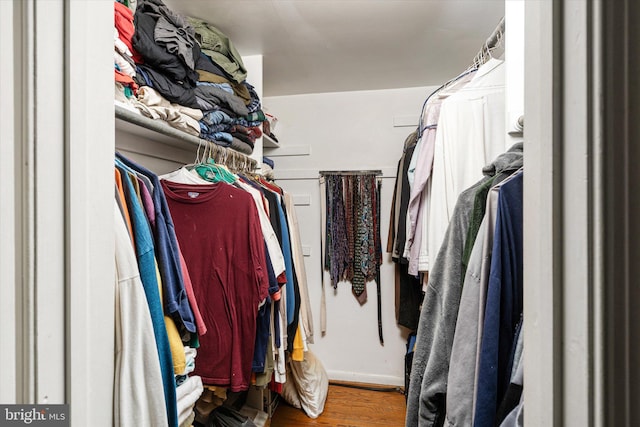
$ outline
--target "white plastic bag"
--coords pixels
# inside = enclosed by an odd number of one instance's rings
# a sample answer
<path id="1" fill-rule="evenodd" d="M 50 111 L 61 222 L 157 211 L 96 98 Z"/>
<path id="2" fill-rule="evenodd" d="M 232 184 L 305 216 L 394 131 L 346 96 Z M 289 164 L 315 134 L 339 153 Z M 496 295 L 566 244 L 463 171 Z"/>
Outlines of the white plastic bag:
<path id="1" fill-rule="evenodd" d="M 326 372 L 320 361 L 310 351 L 306 351 L 303 362 L 289 361 L 289 374 L 283 388 L 282 396 L 288 403 L 297 408 L 301 407 L 309 417 L 315 419 L 323 412 L 328 392 L 328 377 Z"/>
<path id="2" fill-rule="evenodd" d="M 283 389 L 281 393 L 281 397 L 290 405 L 296 408 L 300 409 L 302 408 L 299 395 L 297 390 L 291 379 L 290 375 L 289 378 L 283 385 Z"/>

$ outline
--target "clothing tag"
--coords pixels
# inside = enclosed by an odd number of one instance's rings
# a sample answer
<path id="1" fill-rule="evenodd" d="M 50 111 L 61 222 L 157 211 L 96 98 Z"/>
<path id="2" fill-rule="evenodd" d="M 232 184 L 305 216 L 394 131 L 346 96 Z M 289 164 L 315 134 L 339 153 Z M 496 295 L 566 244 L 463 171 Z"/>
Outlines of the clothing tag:
<path id="1" fill-rule="evenodd" d="M 197 192 L 189 192 L 187 193 L 189 197 L 194 198 L 196 198 L 201 194 Z"/>

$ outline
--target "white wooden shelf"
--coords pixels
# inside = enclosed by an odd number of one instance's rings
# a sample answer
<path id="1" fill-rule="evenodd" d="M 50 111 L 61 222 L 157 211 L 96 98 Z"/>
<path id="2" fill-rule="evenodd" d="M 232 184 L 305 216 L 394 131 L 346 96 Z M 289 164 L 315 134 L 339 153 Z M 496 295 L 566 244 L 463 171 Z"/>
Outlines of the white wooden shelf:
<path id="1" fill-rule="evenodd" d="M 223 147 L 172 127 L 162 120 L 155 120 L 134 112 L 115 103 L 116 129 L 154 141 L 175 147 L 192 149 L 202 145 L 206 147 L 210 145 L 219 152 L 225 152 L 233 156 L 240 156 L 251 163 L 252 167 L 257 168 L 257 161 L 245 154 L 228 147 Z"/>
<path id="2" fill-rule="evenodd" d="M 279 148 L 280 146 L 279 142 L 276 141 L 272 138 L 266 134 L 263 133 L 263 148 Z"/>

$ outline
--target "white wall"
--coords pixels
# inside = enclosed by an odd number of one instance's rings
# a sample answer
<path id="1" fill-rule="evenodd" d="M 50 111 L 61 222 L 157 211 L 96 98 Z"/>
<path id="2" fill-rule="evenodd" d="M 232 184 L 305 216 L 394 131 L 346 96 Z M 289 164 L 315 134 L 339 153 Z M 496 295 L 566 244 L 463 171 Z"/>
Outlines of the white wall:
<path id="1" fill-rule="evenodd" d="M 145 167 L 159 175 L 165 174 L 175 170 L 186 164 L 194 162 L 197 148 L 181 141 L 172 145 L 160 142 L 155 137 L 156 135 L 150 131 L 144 131 L 139 134 L 133 134 L 124 129 L 116 124 L 115 141 L 116 150 L 123 155 Z M 182 147 L 176 146 L 182 143 Z"/>
<path id="2" fill-rule="evenodd" d="M 73 425 L 112 426 L 114 335 L 114 281 L 113 244 L 113 86 L 99 83 L 113 80 L 113 4 L 105 1 L 95 2 L 50 1 L 46 2 L 0 2 L 0 14 L 3 30 L 0 53 L 0 96 L 2 108 L 0 155 L 2 213 L 0 217 L 0 274 L 2 313 L 0 317 L 0 364 L 0 403 L 51 404 L 69 403 Z"/>
<path id="3" fill-rule="evenodd" d="M 262 100 L 263 94 L 263 55 L 251 55 L 241 57 L 247 71 L 247 82 L 251 84 L 260 99 Z M 261 165 L 262 154 L 262 138 L 258 138 L 254 145 L 254 149 L 250 157 L 254 159 Z"/>
<path id="4" fill-rule="evenodd" d="M 507 133 L 507 148 L 517 141 L 522 141 L 522 132 L 518 125 L 518 119 L 524 116 L 524 81 L 525 67 L 524 63 L 525 51 L 524 45 L 525 33 L 524 27 L 525 15 L 525 0 L 510 0 L 505 2 L 505 31 L 506 37 L 504 42 L 506 63 L 505 86 L 505 114 Z"/>
<path id="5" fill-rule="evenodd" d="M 330 93 L 264 98 L 264 107 L 279 120 L 274 132 L 282 147 L 273 149 L 265 148 L 265 155 L 274 159 L 276 176 L 280 185 L 300 200 L 297 210 L 301 231 L 302 246 L 309 252 L 305 258 L 315 331 L 315 344 L 310 347 L 325 366 L 331 379 L 398 385 L 404 385 L 404 357 L 406 350 L 406 331 L 396 325 L 394 304 L 395 298 L 394 266 L 386 249 L 390 209 L 397 164 L 401 154 L 406 136 L 415 129 L 423 102 L 435 88 L 422 87 L 389 90 Z M 377 305 L 376 286 L 374 282 L 367 284 L 368 302 L 361 307 L 351 292 L 350 283 L 340 283 L 336 292 L 328 283 L 326 290 L 327 320 L 327 334 L 320 336 L 321 266 L 320 236 L 321 232 L 320 202 L 318 170 L 358 170 L 362 169 L 379 169 L 383 170 L 381 231 L 384 263 L 381 270 L 384 347 L 379 343 L 377 324 Z"/>

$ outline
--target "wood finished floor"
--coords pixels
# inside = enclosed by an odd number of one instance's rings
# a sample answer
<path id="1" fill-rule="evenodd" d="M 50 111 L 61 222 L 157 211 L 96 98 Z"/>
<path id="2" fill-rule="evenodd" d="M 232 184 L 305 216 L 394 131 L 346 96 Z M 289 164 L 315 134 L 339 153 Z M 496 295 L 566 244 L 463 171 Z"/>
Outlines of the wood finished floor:
<path id="1" fill-rule="evenodd" d="M 300 409 L 293 408 L 281 400 L 271 420 L 271 427 L 327 426 L 338 427 L 369 427 L 373 426 L 398 427 L 404 426 L 406 406 L 404 395 L 398 392 L 380 392 L 350 388 L 331 384 L 329 388 L 327 399 L 323 413 L 316 419 L 311 419 Z"/>

